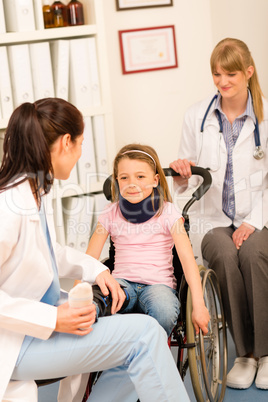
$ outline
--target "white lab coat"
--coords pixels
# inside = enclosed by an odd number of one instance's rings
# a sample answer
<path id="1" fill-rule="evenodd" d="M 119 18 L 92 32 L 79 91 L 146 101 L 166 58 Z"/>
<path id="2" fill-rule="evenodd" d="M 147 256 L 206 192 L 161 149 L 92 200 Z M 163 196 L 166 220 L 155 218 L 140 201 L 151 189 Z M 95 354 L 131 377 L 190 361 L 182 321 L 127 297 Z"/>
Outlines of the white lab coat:
<path id="1" fill-rule="evenodd" d="M 205 233 L 214 227 L 226 227 L 232 224 L 231 220 L 222 212 L 222 192 L 227 159 L 227 152 L 223 136 L 219 131 L 219 123 L 212 106 L 207 116 L 202 134 L 200 130 L 203 118 L 211 99 L 213 95 L 208 98 L 191 106 L 185 115 L 178 158 L 191 160 L 199 166 L 210 169 L 212 177 L 212 186 L 201 200 L 195 203 L 189 212 L 190 217 L 191 235 L 192 240 L 196 239 L 197 243 L 195 254 L 200 256 L 200 242 Z M 264 108 L 264 119 L 259 126 L 261 145 L 265 153 L 264 159 L 257 160 L 252 156 L 255 148 L 254 133 L 254 123 L 252 119 L 247 117 L 233 151 L 233 170 L 235 193 L 236 212 L 234 224 L 237 228 L 242 222 L 246 222 L 261 230 L 268 221 L 268 147 L 268 102 L 263 98 Z M 189 185 L 196 185 L 196 178 L 189 179 Z"/>
<path id="2" fill-rule="evenodd" d="M 49 286 L 53 278 L 53 270 L 46 240 L 42 229 L 36 205 L 28 180 L 14 188 L 0 193 L 0 324 L 0 400 L 16 400 L 11 398 L 12 389 L 16 394 L 16 386 L 15 382 L 9 382 L 25 335 L 28 335 L 42 339 L 48 339 L 55 327 L 57 314 L 56 307 L 39 302 Z M 56 240 L 52 213 L 47 216 L 52 241 L 54 248 L 60 277 L 79 278 L 93 283 L 97 275 L 107 268 L 92 257 L 68 247 L 64 248 L 56 244 Z M 18 380 L 17 386 L 29 391 L 29 401 L 34 401 L 34 393 L 35 385 L 31 381 L 25 383 Z M 9 399 L 3 396 L 9 383 L 8 390 Z"/>

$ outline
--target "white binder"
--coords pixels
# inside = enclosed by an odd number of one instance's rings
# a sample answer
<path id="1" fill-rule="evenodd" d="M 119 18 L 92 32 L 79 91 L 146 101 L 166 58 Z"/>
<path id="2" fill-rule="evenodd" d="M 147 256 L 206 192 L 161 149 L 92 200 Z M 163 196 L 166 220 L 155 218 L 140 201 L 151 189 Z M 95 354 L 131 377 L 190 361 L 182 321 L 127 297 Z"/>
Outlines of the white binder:
<path id="1" fill-rule="evenodd" d="M 51 57 L 53 76 L 54 82 L 55 96 L 63 99 L 67 101 L 69 98 L 69 40 L 57 40 L 55 41 L 51 41 L 50 44 Z"/>
<path id="2" fill-rule="evenodd" d="M 13 111 L 13 103 L 12 90 L 9 70 L 9 66 L 7 52 L 7 48 L 4 46 L 0 46 L 0 64 L 1 68 L 0 79 L 0 101 L 2 116 L 4 118 L 9 118 Z"/>
<path id="3" fill-rule="evenodd" d="M 33 0 L 34 13 L 35 21 L 35 25 L 37 30 L 41 30 L 44 29 L 44 25 L 43 10 L 43 1 L 37 0 Z"/>
<path id="4" fill-rule="evenodd" d="M 97 170 L 97 176 L 99 181 L 103 181 L 107 177 L 108 171 L 108 161 L 107 157 L 106 138 L 105 134 L 104 115 L 96 115 L 92 117 L 93 125 L 93 134 L 95 149 L 96 160 Z"/>
<path id="5" fill-rule="evenodd" d="M 92 128 L 91 117 L 85 117 L 84 120 L 85 125 L 84 130 L 84 139 L 82 145 L 82 154 L 77 164 L 78 172 L 78 176 L 79 184 L 83 187 L 85 191 L 90 191 L 90 184 L 91 180 L 96 181 L 96 175 L 97 177 L 96 169 L 96 165 L 94 147 Z"/>
<path id="6" fill-rule="evenodd" d="M 100 106 L 101 104 L 100 85 L 98 67 L 97 57 L 96 46 L 96 41 L 94 37 L 92 37 L 87 39 L 88 43 L 89 55 L 90 68 L 91 84 L 92 98 L 92 102 L 94 106 Z"/>
<path id="7" fill-rule="evenodd" d="M 6 33 L 6 27 L 4 11 L 3 4 L 3 0 L 0 0 L 0 34 L 5 33 Z"/>
<path id="8" fill-rule="evenodd" d="M 34 96 L 35 100 L 42 99 L 40 98 L 54 97 L 54 87 L 52 70 L 50 53 L 49 42 L 41 42 L 37 43 L 29 44 L 31 67 L 33 86 Z"/>
<path id="9" fill-rule="evenodd" d="M 25 102 L 33 102 L 34 100 L 33 87 L 32 83 L 31 68 L 29 50 L 27 43 L 22 45 L 13 45 L 7 47 L 8 53 L 11 81 L 13 92 L 13 106 L 16 107 Z"/>
<path id="10" fill-rule="evenodd" d="M 35 31 L 35 20 L 34 15 L 33 4 L 32 0 L 3 0 L 4 12 L 5 13 L 6 29 L 7 32 L 14 32 Z"/>
<path id="11" fill-rule="evenodd" d="M 74 104 L 78 109 L 82 110 L 85 108 L 92 106 L 93 102 L 92 91 L 91 87 L 90 64 L 89 57 L 88 38 L 82 38 L 80 39 L 74 39 L 70 40 L 70 64 L 69 97 L 70 102 Z"/>
<path id="12" fill-rule="evenodd" d="M 83 209 L 84 198 L 82 195 L 77 197 L 68 197 L 62 199 L 63 215 L 64 220 L 65 234 L 66 245 L 70 247 L 76 248 L 77 244 L 77 240 L 79 220 L 81 213 Z"/>
<path id="13" fill-rule="evenodd" d="M 77 226 L 77 231 L 76 248 L 82 252 L 86 252 L 88 244 L 91 231 L 93 217 L 94 211 L 94 197 L 92 196 L 86 195 L 84 196 L 83 197 L 83 204 L 81 214 L 80 212 L 79 222 Z"/>

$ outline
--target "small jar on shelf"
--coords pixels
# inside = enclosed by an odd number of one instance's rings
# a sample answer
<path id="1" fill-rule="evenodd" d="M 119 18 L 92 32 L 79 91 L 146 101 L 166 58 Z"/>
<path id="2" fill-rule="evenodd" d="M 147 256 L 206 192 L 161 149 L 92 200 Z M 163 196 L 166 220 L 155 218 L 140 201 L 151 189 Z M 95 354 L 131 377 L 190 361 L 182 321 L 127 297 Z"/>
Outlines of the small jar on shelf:
<path id="1" fill-rule="evenodd" d="M 84 23 L 84 19 L 83 6 L 81 2 L 77 0 L 72 0 L 68 3 L 67 7 L 68 23 L 70 26 L 83 25 Z"/>
<path id="2" fill-rule="evenodd" d="M 53 28 L 54 26 L 54 18 L 53 11 L 51 8 L 49 4 L 50 3 L 49 0 L 43 0 L 43 9 L 42 7 L 43 12 L 44 26 L 46 28 Z"/>
<path id="3" fill-rule="evenodd" d="M 54 1 L 54 2 L 51 6 L 52 12 L 53 10 L 54 22 L 54 27 L 59 27 L 68 26 L 67 9 L 67 7 L 60 1 Z"/>

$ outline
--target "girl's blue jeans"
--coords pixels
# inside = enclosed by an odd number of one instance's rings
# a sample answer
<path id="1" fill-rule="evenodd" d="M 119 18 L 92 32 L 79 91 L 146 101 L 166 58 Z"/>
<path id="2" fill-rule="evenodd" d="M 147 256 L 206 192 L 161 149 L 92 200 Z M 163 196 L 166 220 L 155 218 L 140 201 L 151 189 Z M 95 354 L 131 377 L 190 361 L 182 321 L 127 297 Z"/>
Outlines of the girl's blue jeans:
<path id="1" fill-rule="evenodd" d="M 161 284 L 149 285 L 132 282 L 123 279 L 115 278 L 119 283 L 124 286 L 129 295 L 130 299 L 128 306 L 124 310 L 120 310 L 120 313 L 141 313 L 149 315 L 155 318 L 165 330 L 169 336 L 177 322 L 180 309 L 180 304 L 178 299 L 176 290 L 173 289 L 168 286 Z"/>

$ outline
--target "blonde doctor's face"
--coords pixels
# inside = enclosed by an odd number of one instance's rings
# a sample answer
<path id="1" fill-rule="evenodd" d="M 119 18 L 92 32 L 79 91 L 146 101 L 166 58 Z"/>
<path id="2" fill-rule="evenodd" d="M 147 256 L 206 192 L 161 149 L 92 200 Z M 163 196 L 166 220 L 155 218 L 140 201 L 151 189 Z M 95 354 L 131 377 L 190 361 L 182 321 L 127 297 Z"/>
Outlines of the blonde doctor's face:
<path id="1" fill-rule="evenodd" d="M 152 192 L 154 187 L 157 187 L 159 178 L 158 174 L 156 174 L 148 163 L 144 161 L 135 159 L 130 159 L 126 157 L 120 160 L 118 164 L 118 174 L 117 178 L 119 186 L 120 194 L 131 203 L 137 203 L 148 197 Z"/>
<path id="2" fill-rule="evenodd" d="M 215 85 L 219 91 L 223 99 L 230 99 L 238 97 L 247 93 L 247 86 L 249 78 L 253 75 L 254 71 L 254 66 L 249 66 L 246 72 L 246 76 L 242 71 L 236 71 L 230 72 L 223 70 L 218 64 L 213 74 L 213 80 Z"/>
<path id="3" fill-rule="evenodd" d="M 55 179 L 65 180 L 69 178 L 71 171 L 74 167 L 80 157 L 82 153 L 82 143 L 84 138 L 83 134 L 79 135 L 74 142 L 71 141 L 71 137 L 68 133 L 58 138 L 58 139 L 53 145 L 51 151 L 51 157 L 54 173 Z"/>

